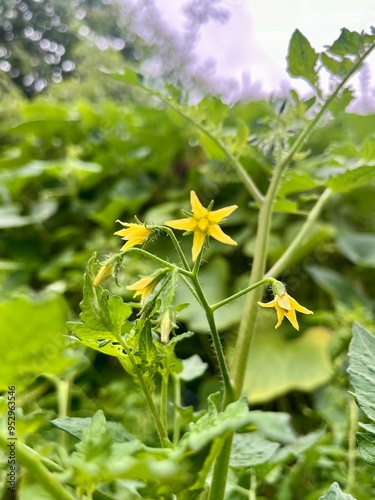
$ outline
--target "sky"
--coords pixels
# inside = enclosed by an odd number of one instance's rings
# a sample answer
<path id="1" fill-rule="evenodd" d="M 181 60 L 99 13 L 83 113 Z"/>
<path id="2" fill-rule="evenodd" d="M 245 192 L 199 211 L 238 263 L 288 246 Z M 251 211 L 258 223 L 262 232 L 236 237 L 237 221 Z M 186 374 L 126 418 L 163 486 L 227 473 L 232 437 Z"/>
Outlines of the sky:
<path id="1" fill-rule="evenodd" d="M 212 21 L 203 27 L 196 51 L 203 60 L 212 57 L 216 59 L 218 76 L 234 77 L 240 80 L 244 72 L 250 74 L 251 81 L 261 81 L 263 90 L 268 92 L 277 90 L 283 82 L 292 82 L 286 71 L 286 57 L 289 40 L 296 27 L 306 36 L 314 48 L 318 51 L 325 45 L 330 45 L 340 34 L 340 29 L 344 27 L 358 31 L 369 31 L 370 26 L 375 26 L 375 0 L 225 0 L 220 3 L 230 12 L 230 20 L 224 24 L 216 23 Z M 180 9 L 187 0 L 155 0 L 156 5 L 160 8 L 166 21 L 177 30 L 183 30 L 183 17 Z M 307 84 L 294 80 L 291 85 L 302 92 L 309 89 Z M 370 67 L 374 67 L 372 77 L 374 81 L 375 65 L 375 55 L 369 61 Z"/>

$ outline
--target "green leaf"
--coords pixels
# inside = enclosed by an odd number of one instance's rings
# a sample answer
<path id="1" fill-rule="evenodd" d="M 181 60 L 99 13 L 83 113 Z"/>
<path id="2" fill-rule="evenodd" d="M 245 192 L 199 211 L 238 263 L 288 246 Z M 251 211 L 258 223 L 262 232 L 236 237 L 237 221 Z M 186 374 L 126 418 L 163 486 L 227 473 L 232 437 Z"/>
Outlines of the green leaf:
<path id="1" fill-rule="evenodd" d="M 346 494 L 341 491 L 340 487 L 337 482 L 334 482 L 329 489 L 323 496 L 319 497 L 319 500 L 354 500 L 356 499 L 349 494 Z"/>
<path id="2" fill-rule="evenodd" d="M 216 438 L 223 435 L 226 431 L 233 430 L 239 430 L 248 425 L 251 421 L 251 414 L 248 409 L 248 405 L 245 396 L 233 403 L 229 404 L 223 412 L 218 412 L 217 408 L 211 396 L 208 399 L 209 408 L 208 412 L 195 423 L 191 423 L 189 432 L 184 435 L 182 439 L 182 443 L 189 446 L 189 448 L 197 452 L 202 449 L 208 444 Z"/>
<path id="3" fill-rule="evenodd" d="M 367 162 L 374 161 L 375 159 L 375 138 L 371 136 L 365 139 L 362 143 L 359 152 L 361 158 Z"/>
<path id="4" fill-rule="evenodd" d="M 96 263 L 96 253 L 89 259 L 84 279 L 83 301 L 80 303 L 81 311 L 80 318 L 83 322 L 68 322 L 67 325 L 81 343 L 105 353 L 118 357 L 125 355 L 118 343 L 118 337 L 121 333 L 125 322 L 132 312 L 132 308 L 123 302 L 122 298 L 117 296 L 109 296 L 109 292 L 101 287 L 94 287 L 92 283 L 97 273 L 99 267 Z"/>
<path id="5" fill-rule="evenodd" d="M 72 435 L 81 440 L 83 437 L 84 433 L 92 424 L 92 417 L 79 418 L 77 417 L 60 417 L 62 418 L 57 418 L 51 421 L 51 423 L 60 429 Z M 121 442 L 128 442 L 136 439 L 118 422 L 106 422 L 106 431 L 114 441 Z"/>
<path id="6" fill-rule="evenodd" d="M 357 55 L 363 50 L 364 44 L 364 39 L 362 35 L 356 32 L 352 32 L 345 28 L 343 28 L 339 37 L 332 45 L 328 50 L 330 53 L 341 56 L 353 55 Z"/>
<path id="7" fill-rule="evenodd" d="M 182 360 L 183 366 L 183 371 L 179 375 L 180 378 L 185 381 L 190 381 L 200 377 L 204 374 L 208 367 L 208 364 L 202 361 L 202 360 L 196 353 L 190 357 L 186 359 Z"/>
<path id="8" fill-rule="evenodd" d="M 315 327 L 307 330 L 295 340 L 287 340 L 280 333 L 275 331 L 276 315 L 273 311 L 262 311 L 262 330 L 254 339 L 248 362 L 244 385 L 244 390 L 248 395 L 249 401 L 253 404 L 264 403 L 292 390 L 311 391 L 328 381 L 332 374 L 332 368 L 328 350 L 328 344 L 330 337 L 328 329 L 321 327 Z"/>
<path id="9" fill-rule="evenodd" d="M 337 242 L 338 247 L 342 254 L 346 256 L 350 261 L 356 264 L 367 267 L 375 268 L 375 234 L 369 233 L 363 233 L 351 231 L 340 232 Z"/>
<path id="10" fill-rule="evenodd" d="M 331 269 L 318 266 L 308 266 L 307 270 L 313 279 L 322 289 L 341 302 L 351 307 L 356 304 L 364 303 L 367 305 L 371 306 L 371 303 L 363 293 L 363 292 L 353 287 L 353 283 L 348 279 L 346 278 L 340 273 Z"/>
<path id="11" fill-rule="evenodd" d="M 18 297 L 12 300 L 0 303 L 1 330 L 0 341 L 0 390 L 5 390 L 10 385 L 15 385 L 19 392 L 38 376 L 43 373 L 59 374 L 76 362 L 76 357 L 68 356 L 65 350 L 65 321 L 67 313 L 67 306 L 62 297 L 48 295 L 35 300 L 24 297 Z"/>
<path id="12" fill-rule="evenodd" d="M 334 100 L 331 104 L 329 109 L 335 116 L 345 111 L 348 105 L 351 103 L 355 96 L 354 91 L 349 88 L 344 88 Z"/>
<path id="13" fill-rule="evenodd" d="M 291 417 L 289 414 L 281 412 L 274 412 L 255 410 L 250 412 L 249 419 L 251 424 L 255 425 L 258 433 L 263 437 L 270 440 L 276 441 L 283 444 L 291 444 L 295 442 L 296 437 L 296 433 L 291 424 Z"/>
<path id="14" fill-rule="evenodd" d="M 270 460 L 280 446 L 278 443 L 272 442 L 258 436 L 253 433 L 244 433 L 242 434 L 235 434 L 234 437 L 231 451 L 230 462 L 230 467 L 236 468 L 245 467 L 247 468 L 256 466 L 265 463 Z"/>
<path id="15" fill-rule="evenodd" d="M 301 77 L 305 79 L 316 89 L 318 82 L 318 76 L 315 67 L 318 59 L 318 55 L 312 47 L 306 37 L 297 29 L 293 34 L 290 41 L 288 55 L 287 59 L 288 63 L 288 70 L 291 75 L 295 77 Z"/>
<path id="16" fill-rule="evenodd" d="M 342 77 L 352 68 L 353 63 L 348 58 L 344 57 L 340 60 L 330 57 L 327 53 L 323 52 L 321 55 L 322 62 L 329 72 L 335 75 Z"/>
<path id="17" fill-rule="evenodd" d="M 374 390 L 375 384 L 375 337 L 358 323 L 354 323 L 353 328 L 353 337 L 349 349 L 349 365 L 348 372 L 351 384 L 354 390 L 354 394 L 358 405 L 368 418 L 375 422 L 375 394 Z"/>
<path id="18" fill-rule="evenodd" d="M 364 461 L 371 465 L 375 466 L 375 435 L 368 433 L 362 433 L 358 432 L 356 435 L 358 446 L 359 452 Z"/>
<path id="19" fill-rule="evenodd" d="M 143 321 L 142 322 L 138 322 L 138 324 L 142 324 L 142 326 L 139 331 L 139 341 L 137 353 L 144 365 L 151 365 L 158 359 L 159 353 L 154 340 L 151 330 L 151 325 L 150 321 L 146 321 L 143 325 Z"/>

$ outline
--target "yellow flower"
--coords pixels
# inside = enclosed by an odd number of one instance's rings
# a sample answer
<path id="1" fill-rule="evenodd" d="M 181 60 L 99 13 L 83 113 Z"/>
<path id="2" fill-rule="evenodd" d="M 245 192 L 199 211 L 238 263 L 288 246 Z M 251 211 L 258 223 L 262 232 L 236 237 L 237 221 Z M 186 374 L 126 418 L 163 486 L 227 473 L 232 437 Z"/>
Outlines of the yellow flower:
<path id="1" fill-rule="evenodd" d="M 98 273 L 94 279 L 92 283 L 92 284 L 95 288 L 111 276 L 113 271 L 114 266 L 110 264 L 111 265 L 105 265 L 101 267 Z"/>
<path id="2" fill-rule="evenodd" d="M 135 291 L 133 297 L 141 296 L 141 302 L 144 302 L 148 295 L 153 291 L 160 279 L 160 275 L 151 276 L 142 278 L 133 284 L 126 287 L 128 290 Z"/>
<path id="3" fill-rule="evenodd" d="M 146 240 L 151 232 L 147 228 L 140 224 L 130 223 L 124 223 L 118 220 L 117 222 L 128 228 L 126 229 L 121 229 L 113 234 L 121 236 L 123 240 L 127 240 L 126 244 L 120 249 L 122 250 L 133 247 L 133 246 L 143 244 Z"/>
<path id="4" fill-rule="evenodd" d="M 203 207 L 194 191 L 190 192 L 190 199 L 192 210 L 192 216 L 184 219 L 174 220 L 165 222 L 166 225 L 172 228 L 194 233 L 192 252 L 192 260 L 195 261 L 202 249 L 206 236 L 210 236 L 223 243 L 233 245 L 238 245 L 235 241 L 223 232 L 218 225 L 238 207 L 234 205 L 214 211 Z"/>
<path id="5" fill-rule="evenodd" d="M 280 295 L 276 294 L 274 299 L 270 302 L 266 303 L 258 302 L 259 305 L 263 307 L 274 307 L 276 310 L 278 321 L 275 328 L 279 327 L 284 317 L 288 319 L 292 325 L 296 330 L 299 330 L 299 325 L 296 316 L 296 311 L 306 314 L 313 314 L 313 312 L 302 306 L 294 299 L 286 293 Z"/>

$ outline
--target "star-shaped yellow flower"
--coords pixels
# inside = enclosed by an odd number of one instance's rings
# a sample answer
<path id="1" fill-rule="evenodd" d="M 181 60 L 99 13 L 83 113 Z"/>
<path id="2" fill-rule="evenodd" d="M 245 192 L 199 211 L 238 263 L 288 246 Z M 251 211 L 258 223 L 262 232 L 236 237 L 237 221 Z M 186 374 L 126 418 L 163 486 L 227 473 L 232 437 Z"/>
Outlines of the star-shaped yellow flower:
<path id="1" fill-rule="evenodd" d="M 313 314 L 313 312 L 302 306 L 293 298 L 286 293 L 280 295 L 276 294 L 274 300 L 267 303 L 258 302 L 259 305 L 263 307 L 274 307 L 276 310 L 278 321 L 275 328 L 279 327 L 284 317 L 288 319 L 292 325 L 296 330 L 299 330 L 299 325 L 296 316 L 296 311 L 306 314 Z"/>
<path id="2" fill-rule="evenodd" d="M 126 287 L 128 290 L 135 291 L 133 297 L 141 296 L 141 302 L 143 302 L 147 297 L 154 289 L 159 281 L 160 277 L 159 275 L 153 275 L 155 276 L 144 277 L 139 280 L 131 285 Z"/>
<path id="3" fill-rule="evenodd" d="M 234 205 L 228 207 L 213 211 L 202 206 L 195 192 L 191 190 L 190 199 L 192 210 L 192 216 L 184 219 L 174 220 L 165 222 L 166 226 L 176 229 L 194 233 L 192 252 L 192 260 L 195 261 L 201 251 L 206 237 L 210 236 L 223 243 L 233 245 L 238 245 L 235 241 L 223 232 L 218 225 L 238 207 Z"/>
<path id="4" fill-rule="evenodd" d="M 121 229 L 113 234 L 121 236 L 123 240 L 127 241 L 121 249 L 121 251 L 125 249 L 130 248 L 137 245 L 143 244 L 151 233 L 151 231 L 141 224 L 130 223 L 122 222 L 118 220 L 119 223 L 128 228 L 126 229 Z"/>

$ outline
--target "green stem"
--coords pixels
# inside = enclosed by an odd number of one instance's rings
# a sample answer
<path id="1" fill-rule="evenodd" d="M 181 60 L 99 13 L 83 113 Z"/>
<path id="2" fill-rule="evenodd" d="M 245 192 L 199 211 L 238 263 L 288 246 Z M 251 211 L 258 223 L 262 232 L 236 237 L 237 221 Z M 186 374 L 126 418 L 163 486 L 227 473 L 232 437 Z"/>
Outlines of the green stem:
<path id="1" fill-rule="evenodd" d="M 154 402 L 151 394 L 146 384 L 142 374 L 138 367 L 133 354 L 127 347 L 120 334 L 113 333 L 117 340 L 128 356 L 130 362 L 138 380 L 147 402 L 153 418 L 156 427 L 158 432 L 162 447 L 170 446 L 168 435 L 166 429 L 163 424 Z"/>
<path id="2" fill-rule="evenodd" d="M 16 458 L 18 463 L 25 467 L 34 478 L 51 494 L 53 498 L 57 498 L 63 500 L 74 500 L 74 498 L 60 482 L 43 464 L 42 457 L 28 446 L 20 442 L 16 442 Z M 6 453 L 9 449 L 7 447 L 11 441 L 7 440 L 4 436 L 0 434 L 0 446 Z"/>
<path id="3" fill-rule="evenodd" d="M 117 260 L 121 258 L 128 253 L 135 253 L 143 256 L 167 268 L 171 270 L 177 270 L 181 274 L 187 276 L 191 276 L 191 272 L 181 268 L 154 255 L 142 249 L 133 247 L 125 250 L 117 254 L 113 257 L 107 261 L 107 264 Z"/>
<path id="4" fill-rule="evenodd" d="M 273 277 L 268 277 L 252 285 L 221 301 L 215 304 L 211 305 L 211 310 L 214 311 L 219 308 L 233 301 L 260 286 L 267 283 L 272 283 L 276 281 Z"/>
<path id="5" fill-rule="evenodd" d="M 174 406 L 174 415 L 173 438 L 173 444 L 176 445 L 178 444 L 180 438 L 181 420 L 181 416 L 178 410 L 178 407 L 181 407 L 181 386 L 179 376 L 173 373 L 173 384 Z"/>
<path id="6" fill-rule="evenodd" d="M 219 500 L 224 499 L 227 480 L 227 476 L 228 472 L 231 448 L 233 436 L 233 432 L 230 432 L 229 436 L 225 437 L 221 450 L 220 450 L 218 458 L 215 463 L 213 475 L 208 500 Z"/>
<path id="7" fill-rule="evenodd" d="M 166 429 L 168 428 L 167 423 L 168 400 L 168 385 L 169 373 L 165 375 L 163 374 L 162 373 L 161 390 L 161 397 L 160 412 L 160 416 L 161 422 L 164 428 Z M 166 370 L 169 368 L 163 368 Z"/>
<path id="8" fill-rule="evenodd" d="M 278 260 L 266 274 L 266 276 L 278 276 L 290 263 L 295 253 L 300 247 L 305 237 L 315 222 L 325 204 L 331 197 L 333 193 L 330 188 L 326 188 L 319 198 L 307 217 L 299 232 L 282 256 Z"/>
<path id="9" fill-rule="evenodd" d="M 223 402 L 224 408 L 228 404 L 233 401 L 233 389 L 223 349 L 214 319 L 214 314 L 209 305 L 199 282 L 198 277 L 192 274 L 190 278 L 198 296 L 201 304 L 204 309 L 211 333 L 211 335 L 215 352 L 219 366 L 220 372 L 223 379 L 224 387 L 224 393 Z"/>
<path id="10" fill-rule="evenodd" d="M 178 254 L 185 269 L 190 272 L 191 270 L 189 265 L 184 254 L 178 241 L 173 231 L 169 228 L 165 226 L 164 226 L 152 225 L 154 226 L 149 226 L 150 229 L 158 229 L 167 233 L 171 239 L 172 242 Z"/>

